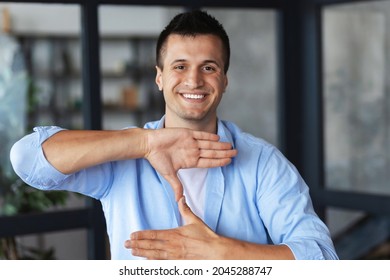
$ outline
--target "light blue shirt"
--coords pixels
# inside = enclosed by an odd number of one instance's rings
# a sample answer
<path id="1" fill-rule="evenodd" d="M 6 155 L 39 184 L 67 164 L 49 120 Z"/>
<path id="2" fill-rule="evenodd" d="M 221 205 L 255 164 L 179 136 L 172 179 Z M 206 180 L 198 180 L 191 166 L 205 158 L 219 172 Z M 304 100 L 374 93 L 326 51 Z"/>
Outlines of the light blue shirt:
<path id="1" fill-rule="evenodd" d="M 291 249 L 296 259 L 338 259 L 327 227 L 314 212 L 307 186 L 293 165 L 273 146 L 263 140 L 243 132 L 232 122 L 218 120 L 218 134 L 222 142 L 230 142 L 238 152 L 232 163 L 224 167 L 210 168 L 207 173 L 204 221 L 212 230 L 221 235 L 241 240 L 262 244 L 285 244 Z M 42 190 L 67 190 L 81 193 L 101 201 L 104 211 L 111 248 L 111 258 L 116 259 L 137 259 L 124 247 L 124 243 L 134 231 L 149 229 L 166 229 L 178 227 L 181 219 L 172 189 L 165 179 L 156 172 L 146 159 L 140 159 L 111 162 L 86 169 L 71 175 L 64 175 L 53 167 L 45 158 L 41 146 L 46 139 L 62 129 L 58 127 L 37 127 L 33 133 L 24 137 L 14 145 L 11 151 L 11 159 L 15 172 L 28 184 Z M 163 127 L 164 119 L 146 124 L 145 128 L 158 129 Z"/>

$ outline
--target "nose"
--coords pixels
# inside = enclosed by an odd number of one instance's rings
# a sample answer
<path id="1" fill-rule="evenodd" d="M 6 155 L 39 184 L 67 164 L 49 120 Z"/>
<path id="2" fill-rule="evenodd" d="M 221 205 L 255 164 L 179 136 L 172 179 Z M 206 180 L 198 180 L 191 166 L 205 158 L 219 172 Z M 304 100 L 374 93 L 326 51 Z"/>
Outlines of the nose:
<path id="1" fill-rule="evenodd" d="M 191 89 L 195 89 L 200 87 L 204 85 L 202 73 L 197 69 L 190 69 L 187 73 L 186 77 L 184 82 L 185 86 Z"/>

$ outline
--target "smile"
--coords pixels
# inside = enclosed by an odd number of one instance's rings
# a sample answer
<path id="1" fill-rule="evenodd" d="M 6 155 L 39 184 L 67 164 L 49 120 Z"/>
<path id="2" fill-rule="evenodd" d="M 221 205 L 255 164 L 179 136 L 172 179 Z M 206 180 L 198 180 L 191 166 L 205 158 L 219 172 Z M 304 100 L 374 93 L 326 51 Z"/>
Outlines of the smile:
<path id="1" fill-rule="evenodd" d="M 183 96 L 184 97 L 188 99 L 201 99 L 205 97 L 205 95 L 203 94 L 182 94 Z"/>

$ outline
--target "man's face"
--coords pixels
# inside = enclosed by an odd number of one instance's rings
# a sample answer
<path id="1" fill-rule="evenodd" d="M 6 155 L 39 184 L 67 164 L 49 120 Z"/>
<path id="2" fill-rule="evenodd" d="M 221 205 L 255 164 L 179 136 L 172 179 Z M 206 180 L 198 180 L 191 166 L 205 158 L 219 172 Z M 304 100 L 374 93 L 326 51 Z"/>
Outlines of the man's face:
<path id="1" fill-rule="evenodd" d="M 162 56 L 163 64 L 163 69 L 157 68 L 156 82 L 160 90 L 163 90 L 164 96 L 166 103 L 166 121 L 171 126 L 190 122 L 202 125 L 206 125 L 216 121 L 216 110 L 218 105 L 227 86 L 227 78 L 224 72 L 223 50 L 221 40 L 217 37 L 213 35 L 182 36 L 174 34 L 169 36 L 167 40 L 164 55 Z"/>

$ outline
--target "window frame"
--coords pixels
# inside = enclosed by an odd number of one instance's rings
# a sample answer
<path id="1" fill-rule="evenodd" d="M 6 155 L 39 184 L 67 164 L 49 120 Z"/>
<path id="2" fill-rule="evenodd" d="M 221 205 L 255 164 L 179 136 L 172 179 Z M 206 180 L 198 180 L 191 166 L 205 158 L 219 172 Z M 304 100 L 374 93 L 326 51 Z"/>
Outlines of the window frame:
<path id="1" fill-rule="evenodd" d="M 259 0 L 255 1 L 247 0 L 230 1 L 216 0 L 189 1 L 184 8 L 189 9 L 204 7 L 274 9 L 278 14 L 278 63 L 279 73 L 278 114 L 279 146 L 288 159 L 296 166 L 309 186 L 314 205 L 319 216 L 325 220 L 325 211 L 327 207 L 334 207 L 364 211 L 376 215 L 390 215 L 390 196 L 364 194 L 329 190 L 324 187 L 323 125 L 322 60 L 321 38 L 322 30 L 321 10 L 324 6 L 344 3 L 369 2 L 370 0 Z M 35 1 L 10 1 L 6 2 L 66 4 L 80 4 L 81 14 L 81 27 L 83 93 L 83 115 L 85 129 L 102 129 L 102 118 L 100 60 L 99 56 L 100 44 L 98 21 L 98 7 L 103 4 L 112 5 L 169 6 L 182 7 L 184 2 L 180 0 L 121 0 L 111 1 L 107 0 Z M 0 217 L 0 237 L 57 231 L 85 227 L 88 231 L 88 259 L 107 259 L 105 223 L 100 203 L 95 200 L 89 200 L 85 209 L 71 210 L 47 213 L 20 215 L 13 217 Z"/>

